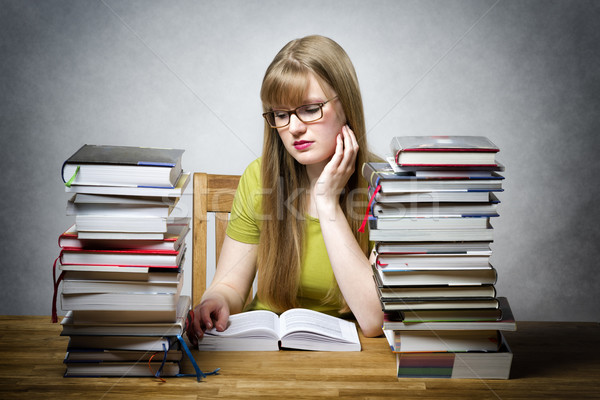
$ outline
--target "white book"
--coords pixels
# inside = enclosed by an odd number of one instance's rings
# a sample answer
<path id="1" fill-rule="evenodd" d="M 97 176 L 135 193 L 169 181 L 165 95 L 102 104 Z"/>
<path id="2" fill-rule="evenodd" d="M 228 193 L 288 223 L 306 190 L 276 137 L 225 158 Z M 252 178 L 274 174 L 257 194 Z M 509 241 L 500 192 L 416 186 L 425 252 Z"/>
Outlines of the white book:
<path id="1" fill-rule="evenodd" d="M 114 250 L 123 249 L 156 250 L 166 250 L 177 251 L 182 246 L 189 231 L 189 218 L 176 218 L 167 222 L 167 232 L 163 233 L 158 233 L 161 237 L 153 240 L 133 239 L 124 239 L 120 240 L 115 238 L 95 239 L 85 239 L 82 232 L 78 232 L 75 225 L 72 226 L 59 236 L 58 243 L 61 248 L 114 249 Z M 111 235 L 115 232 L 102 232 Z M 125 234 L 132 234 L 129 231 Z"/>
<path id="2" fill-rule="evenodd" d="M 172 206 L 176 204 L 179 198 L 171 197 L 156 197 L 134 196 L 125 196 L 113 195 L 95 194 L 79 193 L 72 196 L 72 200 L 78 204 L 116 204 L 139 205 L 151 205 Z"/>
<path id="3" fill-rule="evenodd" d="M 66 215 L 87 216 L 100 216 L 113 217 L 117 216 L 122 217 L 160 217 L 167 218 L 173 210 L 173 206 L 167 205 L 114 204 L 94 203 L 79 203 L 69 200 L 67 204 Z"/>
<path id="4" fill-rule="evenodd" d="M 483 298 L 493 298 L 497 295 L 494 285 L 480 285 L 478 286 L 419 286 L 397 287 L 377 287 L 378 292 L 381 301 L 425 300 L 436 299 L 454 299 Z"/>
<path id="5" fill-rule="evenodd" d="M 497 330 L 454 331 L 408 331 L 390 330 L 384 329 L 384 333 L 392 350 L 394 353 L 415 352 L 455 352 L 478 351 L 498 351 L 500 344 L 500 338 Z"/>
<path id="6" fill-rule="evenodd" d="M 177 251 L 151 251 L 107 250 L 76 250 L 66 249 L 62 250 L 59 260 L 62 265 L 78 264 L 85 265 L 129 266 L 150 267 L 175 268 L 179 266 L 182 258 L 185 254 L 186 246 L 184 245 Z"/>
<path id="7" fill-rule="evenodd" d="M 175 187 L 171 188 L 136 187 L 103 186 L 73 185 L 69 187 L 65 186 L 65 192 L 70 193 L 77 193 L 100 194 L 108 195 L 131 196 L 143 196 L 166 197 L 181 197 L 188 184 L 189 184 L 191 173 L 187 172 L 188 173 L 182 173 Z"/>
<path id="8" fill-rule="evenodd" d="M 498 216 L 497 209 L 499 203 L 486 202 L 488 203 L 450 203 L 429 202 L 425 203 L 416 203 L 412 204 L 402 203 L 374 203 L 372 212 L 373 216 L 380 219 L 385 218 L 436 218 L 454 217 L 477 216 Z"/>
<path id="9" fill-rule="evenodd" d="M 75 220 L 76 230 L 81 231 L 114 232 L 163 233 L 167 231 L 168 221 L 166 217 L 162 217 L 142 216 L 136 217 L 124 215 L 76 215 Z"/>
<path id="10" fill-rule="evenodd" d="M 382 308 L 385 312 L 402 311 L 406 311 L 429 310 L 433 309 L 440 310 L 457 310 L 466 309 L 470 310 L 477 309 L 497 309 L 498 305 L 498 301 L 495 299 L 425 299 L 380 299 L 382 304 Z"/>
<path id="11" fill-rule="evenodd" d="M 156 270 L 148 267 L 130 267 L 114 266 L 82 265 L 78 264 L 72 265 L 63 265 L 59 263 L 57 265 L 60 270 L 65 272 L 63 280 L 68 279 L 73 281 L 77 280 L 82 281 L 118 281 L 122 282 L 127 281 L 156 282 L 171 282 L 176 283 L 180 279 L 179 275 L 180 269 L 173 268 Z"/>
<path id="12" fill-rule="evenodd" d="M 468 269 L 446 270 L 392 270 L 388 271 L 378 267 L 374 267 L 374 277 L 379 287 L 390 286 L 451 285 L 486 285 L 495 284 L 497 279 L 497 271 L 491 266 L 486 269 Z"/>
<path id="13" fill-rule="evenodd" d="M 474 191 L 458 190 L 456 191 L 436 191 L 414 192 L 388 193 L 378 192 L 375 196 L 375 200 L 379 203 L 426 203 L 455 202 L 475 202 L 480 203 L 485 202 L 489 202 L 493 193 L 486 191 Z"/>
<path id="14" fill-rule="evenodd" d="M 369 224 L 371 229 L 407 229 L 411 230 L 416 229 L 440 230 L 449 229 L 486 229 L 489 222 L 489 218 L 483 217 L 409 217 L 391 218 L 371 218 Z"/>
<path id="15" fill-rule="evenodd" d="M 369 240 L 376 242 L 383 241 L 413 242 L 434 241 L 448 242 L 455 241 L 493 241 L 493 230 L 491 226 L 487 228 L 471 229 L 439 229 L 435 230 L 431 229 L 369 229 Z"/>
<path id="16" fill-rule="evenodd" d="M 376 243 L 376 251 L 380 254 L 409 254 L 413 253 L 426 254 L 447 254 L 484 255 L 491 255 L 490 242 L 484 241 L 480 242 L 472 241 L 467 242 L 450 242 L 442 243 L 420 242 L 411 242 L 407 243 L 399 242 L 380 242 Z"/>
<path id="17" fill-rule="evenodd" d="M 110 232 L 88 231 L 78 231 L 78 239 L 87 240 L 157 240 L 161 240 L 165 238 L 166 233 L 162 232 Z"/>
<path id="18" fill-rule="evenodd" d="M 157 292 L 143 293 L 97 293 L 69 294 L 61 293 L 61 306 L 64 311 L 83 310 L 125 311 L 171 311 L 176 312 L 182 286 L 181 284 L 177 286 L 177 291 L 173 293 L 161 293 Z"/>
<path id="19" fill-rule="evenodd" d="M 177 311 L 177 316 L 176 320 L 172 322 L 156 323 L 116 323 L 90 322 L 86 323 L 76 322 L 71 311 L 65 316 L 61 322 L 62 329 L 61 336 L 89 335 L 96 336 L 104 335 L 109 336 L 171 336 L 182 335 L 185 328 L 186 318 L 191 305 L 191 300 L 189 296 L 180 296 Z"/>
<path id="20" fill-rule="evenodd" d="M 167 350 L 178 341 L 176 337 L 129 336 L 87 336 L 75 335 L 70 337 L 67 351 L 71 351 L 74 349 L 101 349 L 126 350 L 163 351 L 163 345 Z"/>
<path id="21" fill-rule="evenodd" d="M 128 293 L 122 294 L 93 293 L 89 294 L 61 294 L 61 306 L 63 311 L 84 310 L 128 311 L 171 311 L 175 312 L 179 294 L 166 294 L 156 293 L 146 294 Z"/>
<path id="22" fill-rule="evenodd" d="M 437 254 L 433 255 L 427 254 L 405 254 L 401 255 L 391 254 L 377 254 L 377 265 L 384 270 L 420 270 L 435 269 L 439 270 L 444 269 L 489 269 L 490 255 L 469 255 L 447 254 Z"/>
<path id="23" fill-rule="evenodd" d="M 148 280 L 87 279 L 88 274 L 77 271 L 70 271 L 65 273 L 62 283 L 62 294 L 108 293 L 120 294 L 133 293 L 138 293 L 142 294 L 155 293 L 174 293 L 178 292 L 183 279 L 183 273 L 175 271 L 174 273 L 160 273 L 148 274 Z"/>
<path id="24" fill-rule="evenodd" d="M 280 348 L 288 348 L 321 351 L 360 351 L 361 347 L 356 327 L 353 322 L 345 320 L 311 310 L 303 309 L 290 309 L 279 316 L 271 311 L 260 310 L 231 315 L 229 319 L 229 324 L 226 330 L 219 332 L 214 328 L 205 332 L 203 338 L 199 340 L 199 349 L 209 351 L 276 351 Z"/>
<path id="25" fill-rule="evenodd" d="M 154 323 L 170 323 L 176 320 L 177 316 L 177 308 L 174 307 L 167 310 L 118 310 L 118 312 L 111 310 L 72 310 L 68 312 L 76 323 L 88 323 L 92 324 L 105 323 L 109 324 Z"/>

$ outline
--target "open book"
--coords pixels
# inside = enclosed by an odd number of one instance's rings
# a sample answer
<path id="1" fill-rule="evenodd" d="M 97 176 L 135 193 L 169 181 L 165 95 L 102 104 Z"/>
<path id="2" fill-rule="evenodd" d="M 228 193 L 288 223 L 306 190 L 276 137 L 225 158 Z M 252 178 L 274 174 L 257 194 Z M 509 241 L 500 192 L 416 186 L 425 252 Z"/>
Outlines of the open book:
<path id="1" fill-rule="evenodd" d="M 229 325 L 225 331 L 219 332 L 215 329 L 207 330 L 203 338 L 199 342 L 199 349 L 207 351 L 276 351 L 282 348 L 323 351 L 360 351 L 361 347 L 356 327 L 353 322 L 345 320 L 315 311 L 304 309 L 291 309 L 279 315 L 270 311 L 260 310 L 231 315 L 229 319 Z"/>

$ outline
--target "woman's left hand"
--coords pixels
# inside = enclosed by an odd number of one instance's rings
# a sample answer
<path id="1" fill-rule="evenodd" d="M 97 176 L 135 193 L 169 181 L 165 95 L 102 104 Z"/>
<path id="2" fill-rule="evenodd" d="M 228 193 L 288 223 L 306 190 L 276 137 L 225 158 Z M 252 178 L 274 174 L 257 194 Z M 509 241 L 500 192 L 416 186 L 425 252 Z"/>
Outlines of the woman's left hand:
<path id="1" fill-rule="evenodd" d="M 348 125 L 343 125 L 340 135 L 338 133 L 335 152 L 331 159 L 322 172 L 317 181 L 314 188 L 314 199 L 317 205 L 320 204 L 337 205 L 339 201 L 339 197 L 342 191 L 355 170 L 355 163 L 359 148 L 355 135 Z"/>

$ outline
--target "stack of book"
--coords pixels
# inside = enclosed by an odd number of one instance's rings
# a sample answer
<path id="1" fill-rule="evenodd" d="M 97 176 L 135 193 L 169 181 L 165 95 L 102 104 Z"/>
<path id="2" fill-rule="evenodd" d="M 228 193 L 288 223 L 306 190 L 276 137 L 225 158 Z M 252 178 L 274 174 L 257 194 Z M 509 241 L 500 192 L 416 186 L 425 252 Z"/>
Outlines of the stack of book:
<path id="1" fill-rule="evenodd" d="M 512 360 L 512 354 L 501 331 L 517 329 L 507 298 L 496 297 L 495 283 L 498 275 L 490 262 L 493 233 L 492 220 L 498 217 L 496 192 L 502 191 L 502 165 L 496 161 L 497 147 L 484 136 L 408 136 L 393 138 L 391 145 L 393 156 L 385 163 L 366 163 L 362 170 L 363 177 L 369 182 L 371 194 L 368 217 L 369 237 L 375 244 L 374 277 L 384 312 L 384 332 L 397 359 L 397 377 L 432 377 L 508 379 Z"/>
<path id="2" fill-rule="evenodd" d="M 186 244 L 185 239 L 189 229 L 190 218 L 176 216 L 176 207 L 191 177 L 182 170 L 181 161 L 183 150 L 112 146 L 85 145 L 65 161 L 62 171 L 66 192 L 72 194 L 67 204 L 67 215 L 74 216 L 76 222 L 59 237 L 60 254 L 54 265 L 55 294 L 53 304 L 53 319 L 57 321 L 56 304 L 59 296 L 62 310 L 67 312 L 62 322 L 62 335 L 70 337 L 65 360 L 67 376 L 181 376 L 180 362 L 188 349 L 182 338 L 191 301 L 189 296 L 181 295 Z"/>

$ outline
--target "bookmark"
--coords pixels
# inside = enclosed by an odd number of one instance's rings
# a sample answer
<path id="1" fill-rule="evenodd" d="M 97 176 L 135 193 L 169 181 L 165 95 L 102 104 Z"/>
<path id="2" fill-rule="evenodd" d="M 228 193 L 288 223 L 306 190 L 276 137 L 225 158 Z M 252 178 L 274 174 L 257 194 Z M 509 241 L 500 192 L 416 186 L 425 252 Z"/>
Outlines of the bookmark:
<path id="1" fill-rule="evenodd" d="M 75 171 L 72 177 L 66 182 L 65 181 L 65 186 L 67 187 L 71 187 L 71 186 L 79 172 L 80 168 L 80 166 L 77 166 Z"/>
<path id="2" fill-rule="evenodd" d="M 366 225 L 373 201 L 374 201 L 375 197 L 381 188 L 381 184 L 378 184 L 373 193 L 371 197 L 367 206 L 364 218 L 362 223 L 359 229 L 358 228 L 358 232 L 363 233 L 365 229 Z"/>

